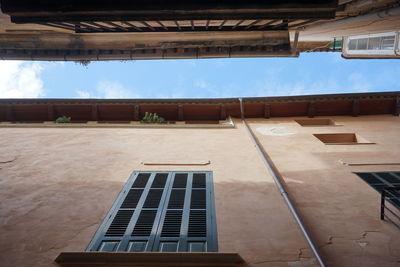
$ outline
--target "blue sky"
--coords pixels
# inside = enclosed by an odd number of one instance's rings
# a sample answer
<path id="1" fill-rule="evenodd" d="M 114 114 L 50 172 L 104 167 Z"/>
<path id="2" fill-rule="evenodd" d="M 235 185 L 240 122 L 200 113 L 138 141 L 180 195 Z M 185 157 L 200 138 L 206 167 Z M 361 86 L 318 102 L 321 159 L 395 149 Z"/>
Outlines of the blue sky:
<path id="1" fill-rule="evenodd" d="M 92 62 L 87 67 L 71 62 L 42 62 L 0 61 L 0 98 L 11 98 L 36 97 L 43 98 L 208 98 L 221 97 L 299 95 L 333 93 L 393 91 L 400 91 L 400 60 L 348 60 L 341 58 L 340 53 L 304 53 L 298 58 L 254 58 L 179 60 L 164 60 Z"/>

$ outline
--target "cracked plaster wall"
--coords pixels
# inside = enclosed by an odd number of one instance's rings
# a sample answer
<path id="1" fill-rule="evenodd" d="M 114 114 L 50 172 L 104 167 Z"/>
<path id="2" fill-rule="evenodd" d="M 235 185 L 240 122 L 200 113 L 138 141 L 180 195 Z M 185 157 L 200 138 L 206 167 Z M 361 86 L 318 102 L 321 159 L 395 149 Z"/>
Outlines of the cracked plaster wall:
<path id="1" fill-rule="evenodd" d="M 339 126 L 303 127 L 294 122 L 294 118 L 275 118 L 268 120 L 253 119 L 250 124 L 253 129 L 260 127 L 280 127 L 296 134 L 285 136 L 266 136 L 256 131 L 257 136 L 283 176 L 288 191 L 321 251 L 329 266 L 347 267 L 360 266 L 400 266 L 400 231 L 393 225 L 386 221 L 380 221 L 380 194 L 352 172 L 360 172 L 400 171 L 400 165 L 345 166 L 339 160 L 371 163 L 400 162 L 400 118 L 390 115 L 379 116 L 343 117 L 326 117 L 335 121 Z M 366 145 L 325 145 L 312 135 L 316 133 L 355 133 L 376 144 Z"/>
<path id="2" fill-rule="evenodd" d="M 83 251 L 86 247 L 132 171 L 137 170 L 213 170 L 216 202 L 219 247 L 221 252 L 239 252 L 250 265 L 256 267 L 275 266 L 317 266 L 313 256 L 259 158 L 250 140 L 239 122 L 236 129 L 10 129 L 0 128 L 0 230 L 0 266 L 57 266 L 52 262 L 61 251 Z M 386 116 L 348 117 L 329 117 L 344 126 L 336 127 L 301 127 L 290 118 L 277 118 L 266 120 L 251 120 L 250 127 L 284 127 L 295 134 L 288 136 L 265 136 L 257 134 L 284 177 L 289 192 L 330 266 L 399 266 L 400 232 L 391 225 L 379 220 L 379 194 L 354 175 L 352 171 L 400 171 L 400 166 L 373 166 L 353 167 L 342 165 L 338 159 L 387 160 L 400 159 L 400 122 L 399 117 Z M 325 146 L 311 134 L 316 133 L 340 132 L 355 132 L 377 144 L 364 146 Z M 141 166 L 142 159 L 158 161 L 166 158 L 211 161 L 209 166 Z"/>
<path id="3" fill-rule="evenodd" d="M 266 173 L 261 161 L 240 123 L 236 129 L 34 129 L 12 129 L 0 128 L 0 155 L 4 155 L 0 164 L 0 263 L 1 267 L 22 266 L 57 266 L 52 262 L 60 252 L 85 250 L 95 232 L 131 173 L 135 170 L 213 170 L 216 205 L 219 248 L 219 252 L 238 252 L 252 266 L 309 266 L 312 257 L 302 236 L 277 190 L 271 177 Z M 145 166 L 140 163 L 145 159 L 157 162 L 167 159 L 185 159 L 185 162 L 199 160 L 211 161 L 210 165 L 202 166 Z"/>

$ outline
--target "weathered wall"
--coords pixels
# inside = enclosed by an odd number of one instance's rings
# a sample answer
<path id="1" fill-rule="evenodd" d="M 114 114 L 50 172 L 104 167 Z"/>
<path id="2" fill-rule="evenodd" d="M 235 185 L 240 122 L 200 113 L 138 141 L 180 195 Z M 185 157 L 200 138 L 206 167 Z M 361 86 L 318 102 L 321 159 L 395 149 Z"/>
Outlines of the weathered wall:
<path id="1" fill-rule="evenodd" d="M 294 122 L 294 118 L 286 118 L 266 120 L 252 120 L 251 126 L 283 176 L 290 194 L 294 200 L 317 242 L 330 266 L 400 266 L 400 231 L 390 223 L 380 220 L 380 194 L 352 172 L 400 171 L 400 165 L 350 166 L 343 165 L 339 160 L 346 162 L 379 163 L 400 162 L 400 118 L 389 115 L 381 116 L 343 117 L 329 117 L 342 126 L 303 127 Z M 314 133 L 355 133 L 375 144 L 361 145 L 326 145 L 313 136 Z M 267 133 L 278 133 L 274 136 L 263 135 Z"/>
<path id="2" fill-rule="evenodd" d="M 247 261 L 255 266 L 287 266 L 287 261 L 297 265 L 312 261 L 307 245 L 290 215 L 286 206 L 276 189 L 271 177 L 267 173 L 248 137 L 240 124 L 237 129 L 35 129 L 12 129 L 0 128 L 0 154 L 6 163 L 0 163 L 0 193 L 1 201 L 0 216 L 1 220 L 0 231 L 0 266 L 54 266 L 53 260 L 62 251 L 84 251 L 89 242 L 129 176 L 135 170 L 213 170 L 216 202 L 219 248 L 220 252 L 239 252 Z M 203 167 L 193 166 L 143 166 L 142 161 L 154 161 L 173 158 L 178 162 L 186 162 L 192 160 L 210 160 L 211 164 Z"/>
<path id="3" fill-rule="evenodd" d="M 53 261 L 60 252 L 71 251 L 84 251 L 130 174 L 135 170 L 213 170 L 216 202 L 219 248 L 221 252 L 238 252 L 253 266 L 309 266 L 315 263 L 308 247 L 246 133 L 238 120 L 236 129 L 83 129 L 0 128 L 0 163 L 0 179 L 0 251 L 0 266 L 55 266 Z M 356 117 L 331 117 L 334 121 L 344 126 L 326 127 L 302 127 L 289 118 L 259 119 L 251 120 L 250 124 L 282 173 L 289 191 L 328 262 L 332 266 L 398 266 L 400 259 L 400 233 L 394 226 L 379 220 L 380 195 L 351 172 L 358 171 L 400 171 L 400 166 L 383 166 L 349 167 L 342 164 L 337 160 L 400 161 L 400 118 L 389 115 Z M 344 145 L 327 146 L 314 137 L 312 133 L 329 133 L 334 132 L 355 132 L 376 145 Z M 178 163 L 193 160 L 210 160 L 211 164 L 207 166 L 143 166 L 141 161 L 154 161 L 174 158 Z M 259 127 L 268 128 L 259 132 Z"/>
<path id="4" fill-rule="evenodd" d="M 392 16 L 387 16 L 383 18 L 376 17 L 358 21 L 351 21 L 351 17 L 348 21 L 344 20 L 339 23 L 335 24 L 335 23 L 330 24 L 329 22 L 325 23 L 315 24 L 317 25 L 311 25 L 301 32 L 299 40 L 303 42 L 328 41 L 333 41 L 333 37 L 339 40 L 344 36 L 362 35 L 376 33 L 380 33 L 397 31 L 400 26 L 400 15 L 394 15 Z M 295 32 L 291 32 L 291 36 L 293 36 Z"/>

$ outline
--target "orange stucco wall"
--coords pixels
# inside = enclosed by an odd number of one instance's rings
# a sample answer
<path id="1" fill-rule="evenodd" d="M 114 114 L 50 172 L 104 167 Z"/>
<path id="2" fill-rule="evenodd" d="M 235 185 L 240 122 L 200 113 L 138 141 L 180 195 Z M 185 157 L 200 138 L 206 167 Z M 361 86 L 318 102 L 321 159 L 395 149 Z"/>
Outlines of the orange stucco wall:
<path id="1" fill-rule="evenodd" d="M 400 171 L 400 118 L 389 115 L 381 116 L 343 117 L 329 117 L 342 126 L 303 127 L 294 122 L 292 118 L 284 118 L 268 120 L 253 120 L 250 125 L 280 171 L 284 178 L 288 190 L 322 252 L 330 266 L 400 266 L 400 231 L 393 225 L 379 220 L 380 204 L 380 195 L 371 187 L 359 178 L 354 172 Z M 316 133 L 356 133 L 361 137 L 376 144 L 344 145 L 326 145 L 313 136 Z M 263 135 L 260 130 L 264 127 L 271 128 L 278 127 L 278 132 L 292 135 L 280 136 L 271 136 Z M 340 162 L 351 163 L 399 163 L 399 165 L 348 166 Z"/>
<path id="2" fill-rule="evenodd" d="M 0 191 L 1 202 L 0 211 L 0 266 L 55 266 L 54 259 L 60 252 L 84 250 L 131 173 L 135 170 L 204 170 L 213 171 L 216 205 L 219 248 L 220 252 L 238 252 L 252 266 L 312 266 L 315 262 L 306 243 L 240 122 L 236 120 L 237 128 L 231 129 L 88 129 L 0 128 L 0 163 Z M 386 115 L 358 117 L 331 117 L 344 126 L 326 127 L 301 127 L 290 118 L 280 119 L 256 119 L 250 121 L 250 125 L 282 173 L 289 191 L 328 262 L 331 266 L 395 266 L 400 259 L 400 232 L 390 224 L 379 221 L 379 194 L 351 172 L 360 171 L 400 170 L 400 165 L 389 166 L 350 167 L 341 164 L 338 160 L 362 159 L 400 160 L 400 121 L 398 117 Z M 356 132 L 376 145 L 340 146 L 325 146 L 311 133 Z M 194 160 L 210 160 L 210 166 L 144 166 L 143 161 L 160 161 L 164 159 L 174 160 L 178 163 Z M 279 128 L 276 135 L 265 135 L 256 128 Z"/>

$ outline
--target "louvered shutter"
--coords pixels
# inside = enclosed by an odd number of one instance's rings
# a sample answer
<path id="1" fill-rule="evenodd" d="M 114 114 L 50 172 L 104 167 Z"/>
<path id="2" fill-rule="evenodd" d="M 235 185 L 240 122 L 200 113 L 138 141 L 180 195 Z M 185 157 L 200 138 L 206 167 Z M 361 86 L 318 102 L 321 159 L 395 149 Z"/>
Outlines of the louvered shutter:
<path id="1" fill-rule="evenodd" d="M 161 208 L 164 200 L 167 194 L 167 190 L 170 173 L 166 172 L 141 172 L 133 175 L 124 188 L 105 221 L 101 226 L 89 247 L 91 251 L 152 251 L 155 236 L 157 231 L 158 223 L 161 213 Z"/>
<path id="2" fill-rule="evenodd" d="M 116 202 L 90 244 L 88 250 L 93 251 L 125 251 L 132 252 L 155 251 L 167 252 L 188 251 L 196 252 L 217 251 L 217 243 L 212 179 L 211 172 L 140 172 L 133 175 L 122 191 Z"/>
<path id="3" fill-rule="evenodd" d="M 212 178 L 210 172 L 175 172 L 172 176 L 172 185 L 168 194 L 165 207 L 161 218 L 159 230 L 160 232 L 155 241 L 154 250 L 164 252 L 182 252 L 186 251 L 193 252 L 206 252 L 217 251 L 217 243 L 214 206 L 213 197 Z"/>

